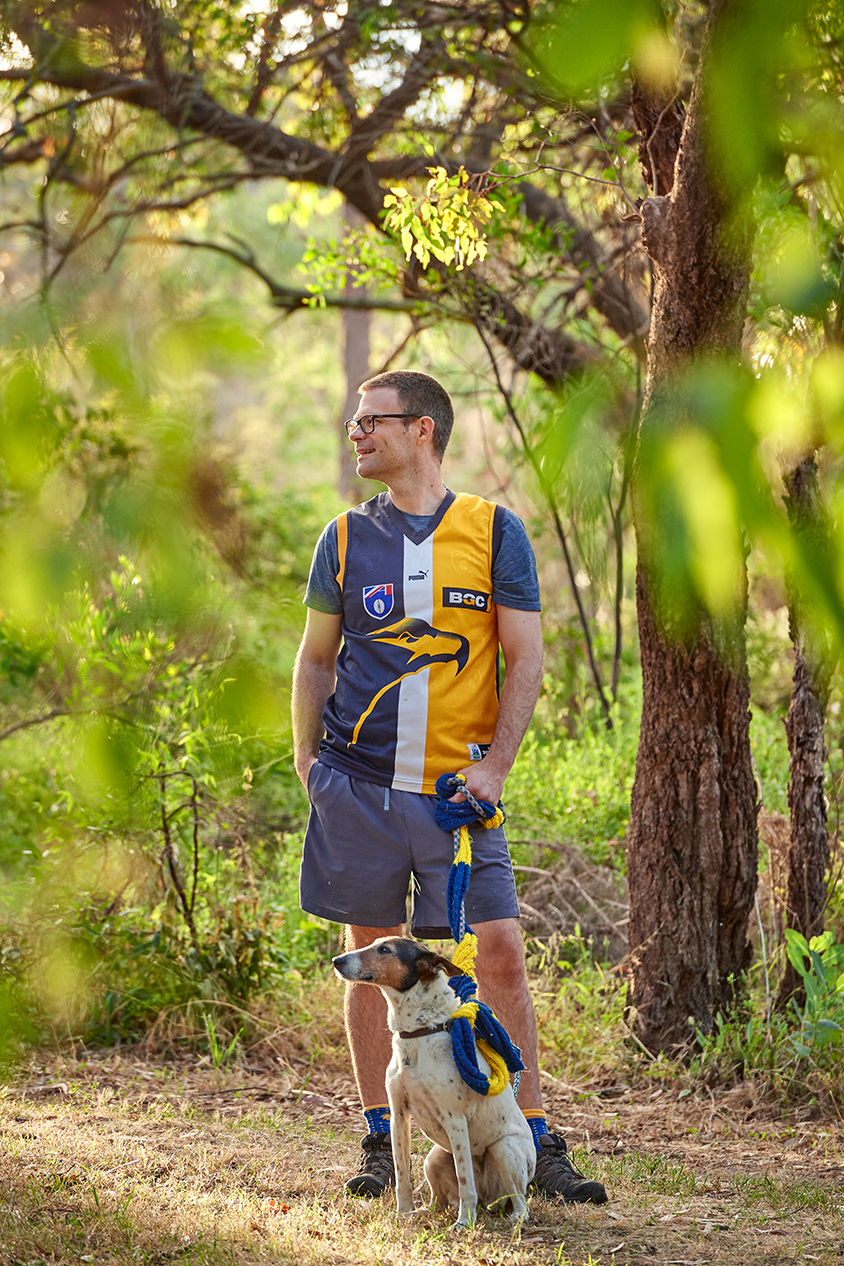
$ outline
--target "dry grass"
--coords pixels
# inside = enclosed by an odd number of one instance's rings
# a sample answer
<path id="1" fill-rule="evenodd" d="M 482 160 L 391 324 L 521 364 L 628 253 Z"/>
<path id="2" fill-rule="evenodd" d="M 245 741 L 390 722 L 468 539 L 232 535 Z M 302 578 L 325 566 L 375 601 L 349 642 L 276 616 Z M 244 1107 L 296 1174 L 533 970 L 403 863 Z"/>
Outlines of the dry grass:
<path id="1" fill-rule="evenodd" d="M 166 1066 L 118 1056 L 100 1060 L 52 1062 L 29 1068 L 0 1099 L 0 1263 L 4 1266 L 43 1263 L 202 1263 L 238 1266 L 261 1262 L 407 1264 L 486 1266 L 581 1263 L 637 1264 L 839 1263 L 844 1255 L 844 1135 L 838 1122 L 774 1119 L 747 1087 L 727 1095 L 678 1098 L 671 1091 L 585 1084 L 574 1088 L 546 1077 L 552 1121 L 580 1144 L 575 1159 L 607 1183 L 612 1203 L 602 1208 L 552 1205 L 534 1198 L 524 1232 L 512 1236 L 505 1222 L 488 1218 L 471 1234 L 452 1234 L 447 1219 L 422 1210 L 411 1220 L 397 1220 L 390 1204 L 349 1200 L 340 1195 L 342 1180 L 356 1165 L 360 1126 L 349 1083 L 304 1065 L 215 1071 L 191 1061 Z M 421 1178 L 422 1139 L 418 1139 L 415 1172 Z"/>

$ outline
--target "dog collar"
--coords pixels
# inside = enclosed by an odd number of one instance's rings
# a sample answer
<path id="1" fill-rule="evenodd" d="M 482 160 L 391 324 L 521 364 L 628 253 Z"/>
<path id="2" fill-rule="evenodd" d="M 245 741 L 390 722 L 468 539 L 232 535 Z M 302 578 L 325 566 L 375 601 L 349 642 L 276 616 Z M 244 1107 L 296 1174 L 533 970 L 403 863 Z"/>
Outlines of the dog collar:
<path id="1" fill-rule="evenodd" d="M 396 1035 L 403 1039 L 409 1039 L 422 1037 L 442 1032 L 450 1032 L 454 1022 L 450 1019 L 442 1023 L 436 1025 L 423 1027 L 412 1031 L 397 1031 Z"/>

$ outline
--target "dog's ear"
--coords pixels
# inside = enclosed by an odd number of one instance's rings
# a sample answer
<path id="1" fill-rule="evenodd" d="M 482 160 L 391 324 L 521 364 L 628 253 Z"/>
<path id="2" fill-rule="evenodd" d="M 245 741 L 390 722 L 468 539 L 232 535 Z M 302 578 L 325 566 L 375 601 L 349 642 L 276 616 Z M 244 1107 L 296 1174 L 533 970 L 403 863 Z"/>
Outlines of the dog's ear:
<path id="1" fill-rule="evenodd" d="M 433 980 L 439 970 L 443 969 L 448 976 L 461 975 L 462 971 L 451 961 L 439 954 L 429 951 L 417 960 L 417 970 L 420 980 L 427 981 Z"/>

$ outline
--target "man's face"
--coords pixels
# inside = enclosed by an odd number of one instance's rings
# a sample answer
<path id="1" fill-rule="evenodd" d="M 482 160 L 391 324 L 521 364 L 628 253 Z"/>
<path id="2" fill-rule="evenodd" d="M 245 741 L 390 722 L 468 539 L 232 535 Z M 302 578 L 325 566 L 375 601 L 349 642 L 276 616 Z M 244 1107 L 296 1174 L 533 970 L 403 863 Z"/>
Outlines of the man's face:
<path id="1" fill-rule="evenodd" d="M 400 418 L 380 418 L 384 415 L 408 413 L 394 388 L 378 388 L 363 393 L 356 414 L 360 416 L 371 414 L 379 418 L 372 433 L 364 435 L 359 431 L 353 431 L 352 436 L 357 458 L 357 474 L 362 478 L 378 480 L 389 485 L 391 478 L 398 474 L 405 473 L 414 460 L 416 434 L 412 419 L 407 426 Z"/>

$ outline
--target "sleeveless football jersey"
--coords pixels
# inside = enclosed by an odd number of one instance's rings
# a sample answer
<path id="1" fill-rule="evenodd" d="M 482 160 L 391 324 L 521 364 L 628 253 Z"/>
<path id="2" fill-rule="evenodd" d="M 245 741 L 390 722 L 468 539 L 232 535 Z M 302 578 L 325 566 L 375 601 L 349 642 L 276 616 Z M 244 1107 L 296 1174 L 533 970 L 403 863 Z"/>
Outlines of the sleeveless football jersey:
<path id="1" fill-rule="evenodd" d="M 320 748 L 320 760 L 345 773 L 400 790 L 433 794 L 437 777 L 483 758 L 492 739 L 498 712 L 498 638 L 496 609 L 492 601 L 492 564 L 500 538 L 501 508 L 479 497 L 449 492 L 424 531 L 416 532 L 384 492 L 337 518 L 343 644 L 338 658 L 336 691 L 327 702 L 323 717 L 326 733 Z"/>

